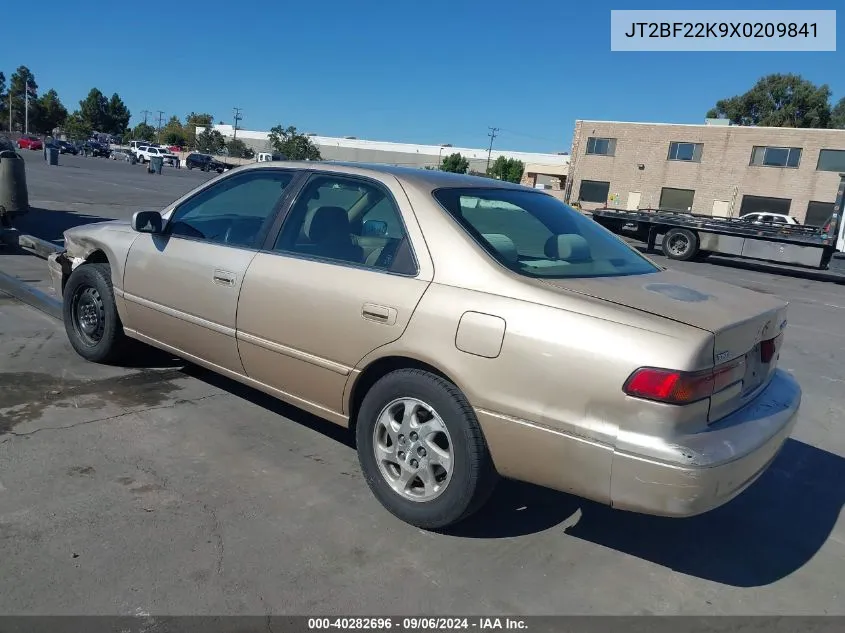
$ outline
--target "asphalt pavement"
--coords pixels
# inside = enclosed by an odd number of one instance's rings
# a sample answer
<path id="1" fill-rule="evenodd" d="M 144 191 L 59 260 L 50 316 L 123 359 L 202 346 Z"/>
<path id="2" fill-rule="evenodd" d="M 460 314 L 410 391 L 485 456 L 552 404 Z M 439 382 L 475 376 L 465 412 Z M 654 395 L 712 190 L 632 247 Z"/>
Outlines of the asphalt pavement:
<path id="1" fill-rule="evenodd" d="M 677 268 L 790 300 L 789 322 L 780 365 L 799 378 L 805 393 L 794 435 L 770 470 L 742 496 L 720 509 L 693 519 L 664 519 L 619 512 L 572 496 L 504 481 L 487 508 L 471 520 L 444 534 L 424 532 L 402 523 L 380 508 L 363 479 L 347 432 L 240 385 L 157 352 L 140 353 L 131 367 L 114 368 L 85 363 L 71 351 L 60 323 L 0 292 L 0 614 L 457 614 L 845 614 L 845 520 L 842 516 L 845 475 L 845 286 L 777 273 L 767 268 L 715 259 L 707 263 L 668 263 Z M 210 176 L 166 167 L 163 176 L 148 175 L 142 167 L 98 159 L 62 156 L 58 169 L 27 156 L 32 213 L 27 220 L 43 239 L 60 240 L 59 227 L 106 217 L 127 217 L 140 208 L 159 208 Z M 43 259 L 0 250 L 0 271 L 43 286 L 47 271 Z"/>

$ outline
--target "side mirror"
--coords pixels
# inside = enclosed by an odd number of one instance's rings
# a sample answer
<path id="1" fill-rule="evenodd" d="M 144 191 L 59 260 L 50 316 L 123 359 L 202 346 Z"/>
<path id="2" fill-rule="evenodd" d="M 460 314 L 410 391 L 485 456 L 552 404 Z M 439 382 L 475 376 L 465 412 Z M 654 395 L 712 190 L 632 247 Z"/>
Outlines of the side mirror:
<path id="1" fill-rule="evenodd" d="M 156 234 L 162 232 L 163 226 L 163 220 L 161 214 L 157 211 L 140 211 L 133 214 L 131 223 L 132 229 L 138 232 Z"/>
<path id="2" fill-rule="evenodd" d="M 388 235 L 388 226 L 385 221 L 375 220 L 368 220 L 363 223 L 362 232 L 362 236 L 367 237 L 382 237 Z"/>

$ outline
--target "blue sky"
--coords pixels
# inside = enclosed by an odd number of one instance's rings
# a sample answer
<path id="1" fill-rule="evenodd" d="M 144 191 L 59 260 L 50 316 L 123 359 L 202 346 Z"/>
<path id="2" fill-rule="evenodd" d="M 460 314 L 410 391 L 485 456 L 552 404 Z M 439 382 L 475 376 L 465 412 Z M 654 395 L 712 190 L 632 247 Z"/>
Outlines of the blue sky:
<path id="1" fill-rule="evenodd" d="M 91 87 L 121 95 L 138 123 L 141 109 L 185 116 L 189 111 L 211 112 L 219 122 L 232 123 L 232 106 L 243 108 L 242 128 L 264 130 L 279 123 L 317 134 L 424 143 L 450 143 L 457 146 L 487 146 L 488 126 L 501 127 L 496 148 L 531 151 L 568 151 L 575 119 L 595 119 L 699 123 L 717 99 L 746 91 L 763 74 L 793 72 L 832 88 L 835 101 L 845 95 L 845 7 L 840 0 L 817 0 L 809 6 L 797 1 L 696 2 L 577 2 L 573 0 L 428 0 L 421 2 L 358 0 L 205 0 L 201 3 L 119 3 L 102 0 L 43 0 L 41 18 L 34 20 L 32 4 L 4 2 L 0 65 L 7 78 L 21 63 L 32 69 L 41 92 L 53 87 L 72 111 Z M 838 53 L 610 53 L 610 9 L 838 9 Z"/>

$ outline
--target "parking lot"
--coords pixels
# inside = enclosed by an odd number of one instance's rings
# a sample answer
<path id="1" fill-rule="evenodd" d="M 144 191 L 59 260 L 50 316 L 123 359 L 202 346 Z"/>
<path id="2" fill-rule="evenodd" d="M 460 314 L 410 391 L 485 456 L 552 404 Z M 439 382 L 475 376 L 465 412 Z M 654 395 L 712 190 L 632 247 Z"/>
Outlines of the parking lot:
<path id="1" fill-rule="evenodd" d="M 360 474 L 355 451 L 345 431 L 214 374 L 150 350 L 127 369 L 85 363 L 71 351 L 60 323 L 0 292 L 0 570 L 0 614 L 426 614 L 845 614 L 845 518 L 841 517 L 845 490 L 845 286 L 716 258 L 707 263 L 672 262 L 653 254 L 658 263 L 782 297 L 792 303 L 780 365 L 798 377 L 805 394 L 794 435 L 771 469 L 740 498 L 704 516 L 683 521 L 620 513 L 576 497 L 504 481 L 487 508 L 466 523 L 442 534 L 421 531 L 398 521 L 379 506 Z M 165 167 L 163 175 L 149 175 L 144 167 L 101 159 L 61 156 L 60 167 L 48 167 L 38 151 L 26 154 L 32 213 L 19 224 L 27 232 L 56 242 L 68 226 L 106 218 L 128 218 L 134 210 L 163 207 L 211 175 Z M 28 254 L 0 250 L 0 271 L 46 290 L 46 262 Z"/>

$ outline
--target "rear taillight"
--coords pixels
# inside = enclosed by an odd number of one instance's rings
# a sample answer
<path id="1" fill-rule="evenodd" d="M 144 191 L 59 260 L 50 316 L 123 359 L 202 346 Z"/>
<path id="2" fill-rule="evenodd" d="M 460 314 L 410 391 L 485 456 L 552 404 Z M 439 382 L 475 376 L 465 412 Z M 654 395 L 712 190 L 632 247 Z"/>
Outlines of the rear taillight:
<path id="1" fill-rule="evenodd" d="M 636 370 L 624 384 L 623 391 L 630 396 L 671 404 L 689 404 L 705 399 L 727 387 L 742 380 L 745 373 L 745 358 L 741 358 L 705 371 L 697 372 L 688 372 L 646 367 Z"/>
<path id="2" fill-rule="evenodd" d="M 766 364 L 770 363 L 776 355 L 778 350 L 782 335 L 771 339 L 765 340 L 760 343 L 760 347 L 761 361 Z"/>

